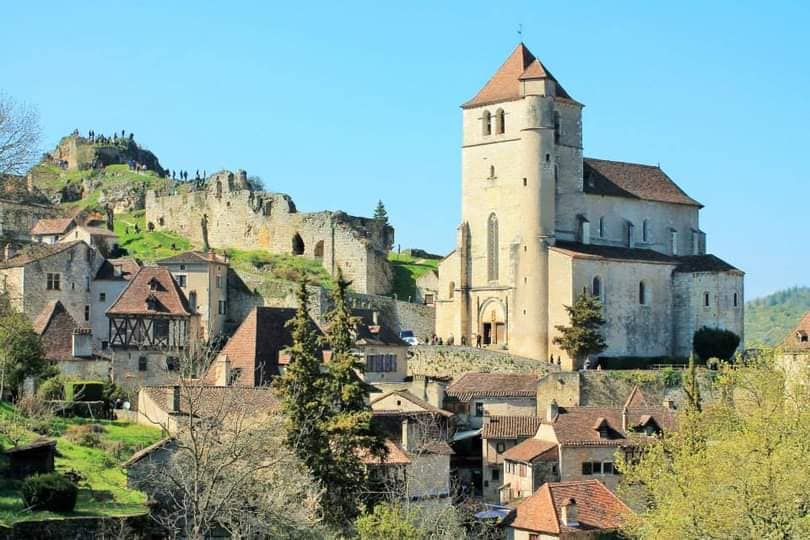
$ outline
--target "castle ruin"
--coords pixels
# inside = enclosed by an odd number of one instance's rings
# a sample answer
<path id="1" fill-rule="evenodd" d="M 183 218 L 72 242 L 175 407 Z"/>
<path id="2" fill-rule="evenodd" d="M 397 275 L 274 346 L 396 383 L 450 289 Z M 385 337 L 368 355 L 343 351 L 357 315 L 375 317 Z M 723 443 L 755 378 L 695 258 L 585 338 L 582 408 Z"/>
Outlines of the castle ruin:
<path id="1" fill-rule="evenodd" d="M 208 242 L 211 247 L 256 250 L 307 257 L 320 261 L 329 274 L 335 277 L 339 268 L 345 277 L 353 282 L 353 288 L 358 292 L 370 294 L 387 294 L 391 291 L 392 273 L 386 258 L 394 242 L 394 230 L 391 226 L 369 218 L 350 216 L 340 211 L 330 211 L 299 213 L 292 199 L 286 194 L 255 191 L 248 180 L 246 172 L 241 170 L 235 173 L 224 170 L 208 177 L 200 187 L 185 193 L 161 194 L 151 191 L 146 196 L 146 221 L 157 230 L 167 230 L 175 232 L 198 244 L 203 244 L 202 220 L 207 222 Z"/>

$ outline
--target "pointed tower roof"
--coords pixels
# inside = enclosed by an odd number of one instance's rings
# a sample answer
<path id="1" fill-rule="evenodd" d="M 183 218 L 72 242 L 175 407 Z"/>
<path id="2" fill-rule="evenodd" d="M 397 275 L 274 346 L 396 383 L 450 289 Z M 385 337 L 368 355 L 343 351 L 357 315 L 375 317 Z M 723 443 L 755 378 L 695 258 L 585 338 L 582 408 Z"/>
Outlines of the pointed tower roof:
<path id="1" fill-rule="evenodd" d="M 558 98 L 574 101 L 544 65 L 528 49 L 522 41 L 479 92 L 470 100 L 461 106 L 467 108 L 493 103 L 518 99 L 521 97 L 521 80 L 540 79 L 552 79 L 556 84 Z"/>

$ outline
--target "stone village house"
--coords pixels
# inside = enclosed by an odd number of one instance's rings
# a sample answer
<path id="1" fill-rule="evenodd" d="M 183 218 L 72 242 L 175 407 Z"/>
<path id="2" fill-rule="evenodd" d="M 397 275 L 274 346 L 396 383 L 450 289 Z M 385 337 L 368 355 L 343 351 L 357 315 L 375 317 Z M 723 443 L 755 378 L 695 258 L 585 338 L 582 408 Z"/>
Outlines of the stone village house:
<path id="1" fill-rule="evenodd" d="M 603 357 L 685 357 L 691 352 L 693 332 L 703 326 L 725 328 L 743 337 L 744 273 L 706 252 L 706 236 L 699 224 L 700 203 L 686 194 L 659 166 L 583 158 L 581 103 L 575 101 L 541 62 L 521 43 L 478 93 L 462 106 L 462 220 L 456 232 L 456 248 L 440 263 L 435 333 L 472 344 L 479 335 L 484 345 L 509 349 L 511 353 L 548 363 L 555 356 L 567 370 L 581 367 L 553 342 L 557 326 L 569 324 L 564 306 L 570 306 L 581 292 L 599 297 L 604 306 L 606 350 Z"/>
<path id="2" fill-rule="evenodd" d="M 103 381 L 110 380 L 111 363 L 109 359 L 94 354 L 92 332 L 85 322 L 84 326 L 77 323 L 58 299 L 49 303 L 38 317 L 33 321 L 33 329 L 41 337 L 47 360 L 57 367 L 62 374 L 86 380 L 98 380 Z"/>

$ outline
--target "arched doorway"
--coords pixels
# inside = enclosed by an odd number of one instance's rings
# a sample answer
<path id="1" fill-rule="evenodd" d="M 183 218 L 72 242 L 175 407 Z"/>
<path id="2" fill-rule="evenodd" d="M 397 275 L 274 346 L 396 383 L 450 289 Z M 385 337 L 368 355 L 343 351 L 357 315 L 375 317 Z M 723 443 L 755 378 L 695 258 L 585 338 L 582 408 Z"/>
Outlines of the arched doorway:
<path id="1" fill-rule="evenodd" d="M 314 257 L 317 259 L 322 259 L 324 255 L 324 242 L 325 241 L 321 240 L 316 243 L 314 250 Z"/>
<path id="2" fill-rule="evenodd" d="M 296 233 L 292 240 L 292 255 L 303 255 L 305 250 L 304 242 L 300 234 Z"/>
<path id="3" fill-rule="evenodd" d="M 494 345 L 505 345 L 508 341 L 506 321 L 506 310 L 503 302 L 499 299 L 491 299 L 484 302 L 481 307 L 479 313 L 479 330 L 483 346 Z"/>

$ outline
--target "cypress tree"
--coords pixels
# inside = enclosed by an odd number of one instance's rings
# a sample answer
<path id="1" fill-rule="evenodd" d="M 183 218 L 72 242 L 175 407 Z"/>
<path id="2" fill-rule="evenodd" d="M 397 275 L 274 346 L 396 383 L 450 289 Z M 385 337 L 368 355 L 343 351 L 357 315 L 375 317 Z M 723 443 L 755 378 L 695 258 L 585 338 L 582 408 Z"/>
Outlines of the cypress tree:
<path id="1" fill-rule="evenodd" d="M 602 305 L 598 298 L 583 292 L 572 306 L 564 306 L 569 316 L 570 326 L 555 326 L 561 335 L 554 338 L 554 343 L 558 345 L 576 360 L 581 360 L 590 354 L 598 354 L 606 349 L 606 343 L 601 333 L 601 328 L 606 322 L 602 316 Z"/>
<path id="2" fill-rule="evenodd" d="M 374 219 L 378 221 L 387 225 L 389 224 L 388 215 L 383 203 L 381 200 L 379 200 L 374 212 Z"/>

